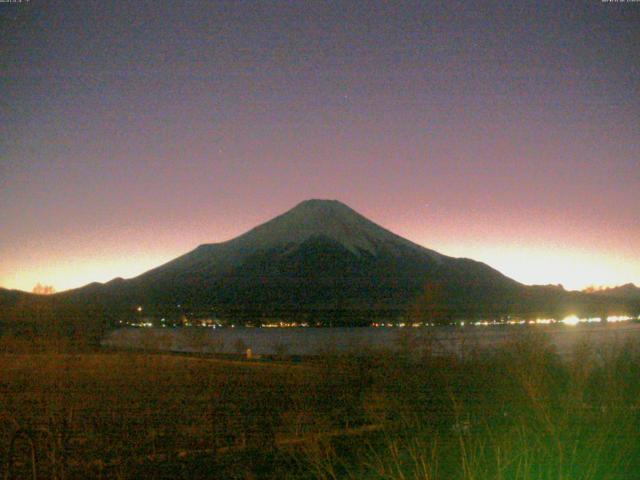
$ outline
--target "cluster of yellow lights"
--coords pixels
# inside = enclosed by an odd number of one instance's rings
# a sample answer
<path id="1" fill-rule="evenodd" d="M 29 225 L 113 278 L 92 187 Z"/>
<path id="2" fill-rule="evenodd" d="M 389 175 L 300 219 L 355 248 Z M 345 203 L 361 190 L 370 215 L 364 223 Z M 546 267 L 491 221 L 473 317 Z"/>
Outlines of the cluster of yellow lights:
<path id="1" fill-rule="evenodd" d="M 561 320 L 557 320 L 552 318 L 541 318 L 533 320 L 513 319 L 505 321 L 490 320 L 476 321 L 469 324 L 477 326 L 517 325 L 538 325 L 563 324 L 573 326 L 583 323 L 599 323 L 603 321 L 600 317 L 581 318 L 576 315 L 570 315 Z M 372 327 L 404 327 L 409 326 L 413 327 L 436 326 L 432 323 L 382 323 L 372 323 Z M 612 323 L 640 320 L 640 316 L 636 317 L 624 316 L 607 316 L 605 322 Z M 459 325 L 466 326 L 463 320 Z"/>
<path id="2" fill-rule="evenodd" d="M 640 321 L 640 316 L 636 317 L 620 315 L 607 316 L 605 319 L 598 317 L 581 318 L 576 315 L 569 315 L 561 320 L 557 320 L 552 318 L 540 318 L 532 320 L 516 319 L 510 319 L 506 321 L 488 320 L 469 322 L 470 325 L 479 326 L 506 325 L 547 325 L 559 323 L 570 326 L 575 326 L 581 323 L 599 323 L 603 321 L 610 323 L 624 322 L 636 320 Z M 401 327 L 424 327 L 435 326 L 435 323 L 421 322 L 401 322 L 397 323 L 387 322 L 375 322 L 371 324 L 374 327 L 387 327 L 392 328 Z M 190 327 L 195 326 L 215 328 L 222 327 L 221 323 L 210 318 L 196 320 L 195 324 L 185 318 L 182 322 L 182 326 Z M 264 323 L 261 327 L 272 328 L 288 328 L 307 327 L 310 325 L 306 322 L 288 322 L 280 321 L 278 322 Z M 126 322 L 126 325 L 137 327 L 154 327 L 153 323 L 146 319 L 139 322 Z M 143 307 L 139 305 L 134 309 L 138 312 L 143 312 Z M 161 318 L 162 327 L 166 327 L 165 322 L 165 318 Z M 459 326 L 465 326 L 466 321 L 461 321 Z M 234 323 L 229 327 L 234 328 Z"/>
<path id="3" fill-rule="evenodd" d="M 266 323 L 262 325 L 263 327 L 270 328 L 289 328 L 306 327 L 310 326 L 305 322 L 300 323 L 294 322 L 285 322 L 279 321 L 281 322 L 270 323 Z"/>
<path id="4" fill-rule="evenodd" d="M 420 322 L 408 323 L 403 322 L 399 323 L 394 323 L 386 322 L 388 323 L 380 322 L 380 323 L 376 322 L 371 324 L 373 328 L 374 327 L 380 328 L 381 327 L 415 327 L 432 326 L 435 324 L 424 323 Z"/>
<path id="5" fill-rule="evenodd" d="M 153 327 L 153 324 L 150 322 L 132 322 L 126 324 L 133 327 L 138 327 L 149 328 Z"/>

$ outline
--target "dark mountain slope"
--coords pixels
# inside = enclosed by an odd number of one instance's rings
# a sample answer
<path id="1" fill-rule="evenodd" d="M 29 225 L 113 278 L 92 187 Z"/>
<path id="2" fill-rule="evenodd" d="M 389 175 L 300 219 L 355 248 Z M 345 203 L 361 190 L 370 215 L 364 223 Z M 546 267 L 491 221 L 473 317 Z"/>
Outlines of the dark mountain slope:
<path id="1" fill-rule="evenodd" d="M 603 289 L 590 292 L 590 294 L 596 296 L 616 298 L 640 301 L 640 287 L 637 287 L 634 283 L 630 283 L 616 287 Z"/>

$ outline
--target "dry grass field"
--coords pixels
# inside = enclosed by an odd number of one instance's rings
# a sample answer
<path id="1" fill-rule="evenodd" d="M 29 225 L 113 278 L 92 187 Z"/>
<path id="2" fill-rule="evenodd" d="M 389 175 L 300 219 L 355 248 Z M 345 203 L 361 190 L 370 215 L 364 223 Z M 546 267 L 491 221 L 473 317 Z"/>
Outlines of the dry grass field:
<path id="1" fill-rule="evenodd" d="M 0 355 L 0 478 L 165 478 L 486 479 L 633 479 L 640 475 L 640 351 L 633 345 L 608 351 L 580 346 L 569 360 L 561 360 L 542 336 L 520 338 L 501 351 L 458 357 L 431 356 L 428 346 L 407 343 L 406 351 L 326 356 L 299 362 L 249 361 L 140 352 L 74 351 L 56 344 L 27 349 L 5 338 Z"/>

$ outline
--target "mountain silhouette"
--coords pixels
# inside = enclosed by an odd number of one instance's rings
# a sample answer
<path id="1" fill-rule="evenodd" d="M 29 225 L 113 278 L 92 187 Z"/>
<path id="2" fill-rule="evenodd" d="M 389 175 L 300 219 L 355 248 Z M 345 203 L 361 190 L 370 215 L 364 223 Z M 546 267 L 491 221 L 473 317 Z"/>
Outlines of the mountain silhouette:
<path id="1" fill-rule="evenodd" d="M 580 309 L 601 309 L 602 300 L 552 286 L 529 287 L 509 278 L 487 265 L 470 259 L 449 257 L 409 241 L 374 223 L 339 201 L 314 199 L 302 202 L 290 210 L 229 241 L 202 245 L 180 257 L 129 280 L 116 279 L 103 285 L 97 283 L 64 294 L 85 303 L 99 302 L 111 308 L 131 309 L 136 305 L 144 305 L 145 309 L 165 315 L 184 313 L 230 316 L 249 321 L 265 317 L 300 316 L 342 318 L 347 323 L 366 323 L 376 316 L 419 316 L 440 321 L 466 317 L 501 317 L 513 314 L 532 315 L 568 314 Z"/>
<path id="2" fill-rule="evenodd" d="M 625 298 L 566 291 L 560 286 L 527 286 L 507 277 L 486 264 L 469 259 L 446 256 L 405 239 L 374 223 L 337 200 L 309 200 L 229 241 L 202 245 L 180 257 L 131 279 L 118 278 L 103 284 L 95 282 L 87 286 L 37 299 L 40 309 L 45 302 L 68 310 L 89 309 L 108 313 L 111 319 L 126 318 L 142 307 L 145 315 L 160 317 L 203 316 L 233 319 L 234 323 L 259 323 L 265 319 L 302 318 L 320 324 L 367 325 L 377 318 L 390 319 L 404 318 L 444 324 L 457 319 L 553 316 L 557 318 L 571 314 L 594 315 L 633 310 L 638 302 Z M 4 304 L 24 305 L 40 296 L 6 292 Z"/>
<path id="3" fill-rule="evenodd" d="M 634 300 L 640 300 L 640 287 L 638 287 L 632 283 L 628 283 L 623 285 L 615 287 L 602 289 L 589 292 L 593 295 L 603 296 L 607 297 Z"/>

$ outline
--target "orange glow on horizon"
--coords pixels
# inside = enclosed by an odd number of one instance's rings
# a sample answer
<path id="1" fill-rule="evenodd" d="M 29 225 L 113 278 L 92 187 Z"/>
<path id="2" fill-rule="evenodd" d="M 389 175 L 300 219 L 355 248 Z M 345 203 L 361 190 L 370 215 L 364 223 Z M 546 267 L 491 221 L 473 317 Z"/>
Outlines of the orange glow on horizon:
<path id="1" fill-rule="evenodd" d="M 590 286 L 613 287 L 628 283 L 637 283 L 640 276 L 640 265 L 631 259 L 609 254 L 579 250 L 564 251 L 551 247 L 536 247 L 481 245 L 472 246 L 452 245 L 442 245 L 440 249 L 436 248 L 440 253 L 458 257 L 465 257 L 483 262 L 507 276 L 524 284 L 531 285 L 562 284 L 566 290 L 582 290 Z"/>
<path id="2" fill-rule="evenodd" d="M 99 282 L 103 283 L 118 277 L 131 278 L 160 265 L 171 259 L 172 257 L 155 256 L 151 255 L 143 258 L 133 255 L 125 255 L 115 258 L 108 258 L 92 260 L 69 260 L 52 263 L 41 269 L 26 271 L 19 271 L 4 277 L 0 286 L 7 288 L 16 289 L 31 292 L 37 283 L 45 283 L 54 287 L 56 292 L 80 287 L 93 282 Z"/>
<path id="3" fill-rule="evenodd" d="M 446 255 L 470 258 L 485 263 L 511 278 L 525 284 L 561 284 L 568 290 L 581 290 L 593 285 L 608 287 L 616 286 L 631 282 L 637 283 L 640 276 L 640 266 L 628 259 L 606 254 L 584 251 L 561 251 L 557 249 L 516 246 L 512 247 L 488 245 L 441 244 L 428 246 Z M 131 278 L 167 262 L 181 254 L 149 255 L 142 257 L 131 252 L 125 252 L 121 255 L 99 259 L 64 259 L 49 263 L 43 269 L 21 270 L 3 276 L 1 286 L 30 292 L 37 283 L 52 285 L 58 292 L 83 286 L 92 282 L 105 282 L 117 277 Z"/>

